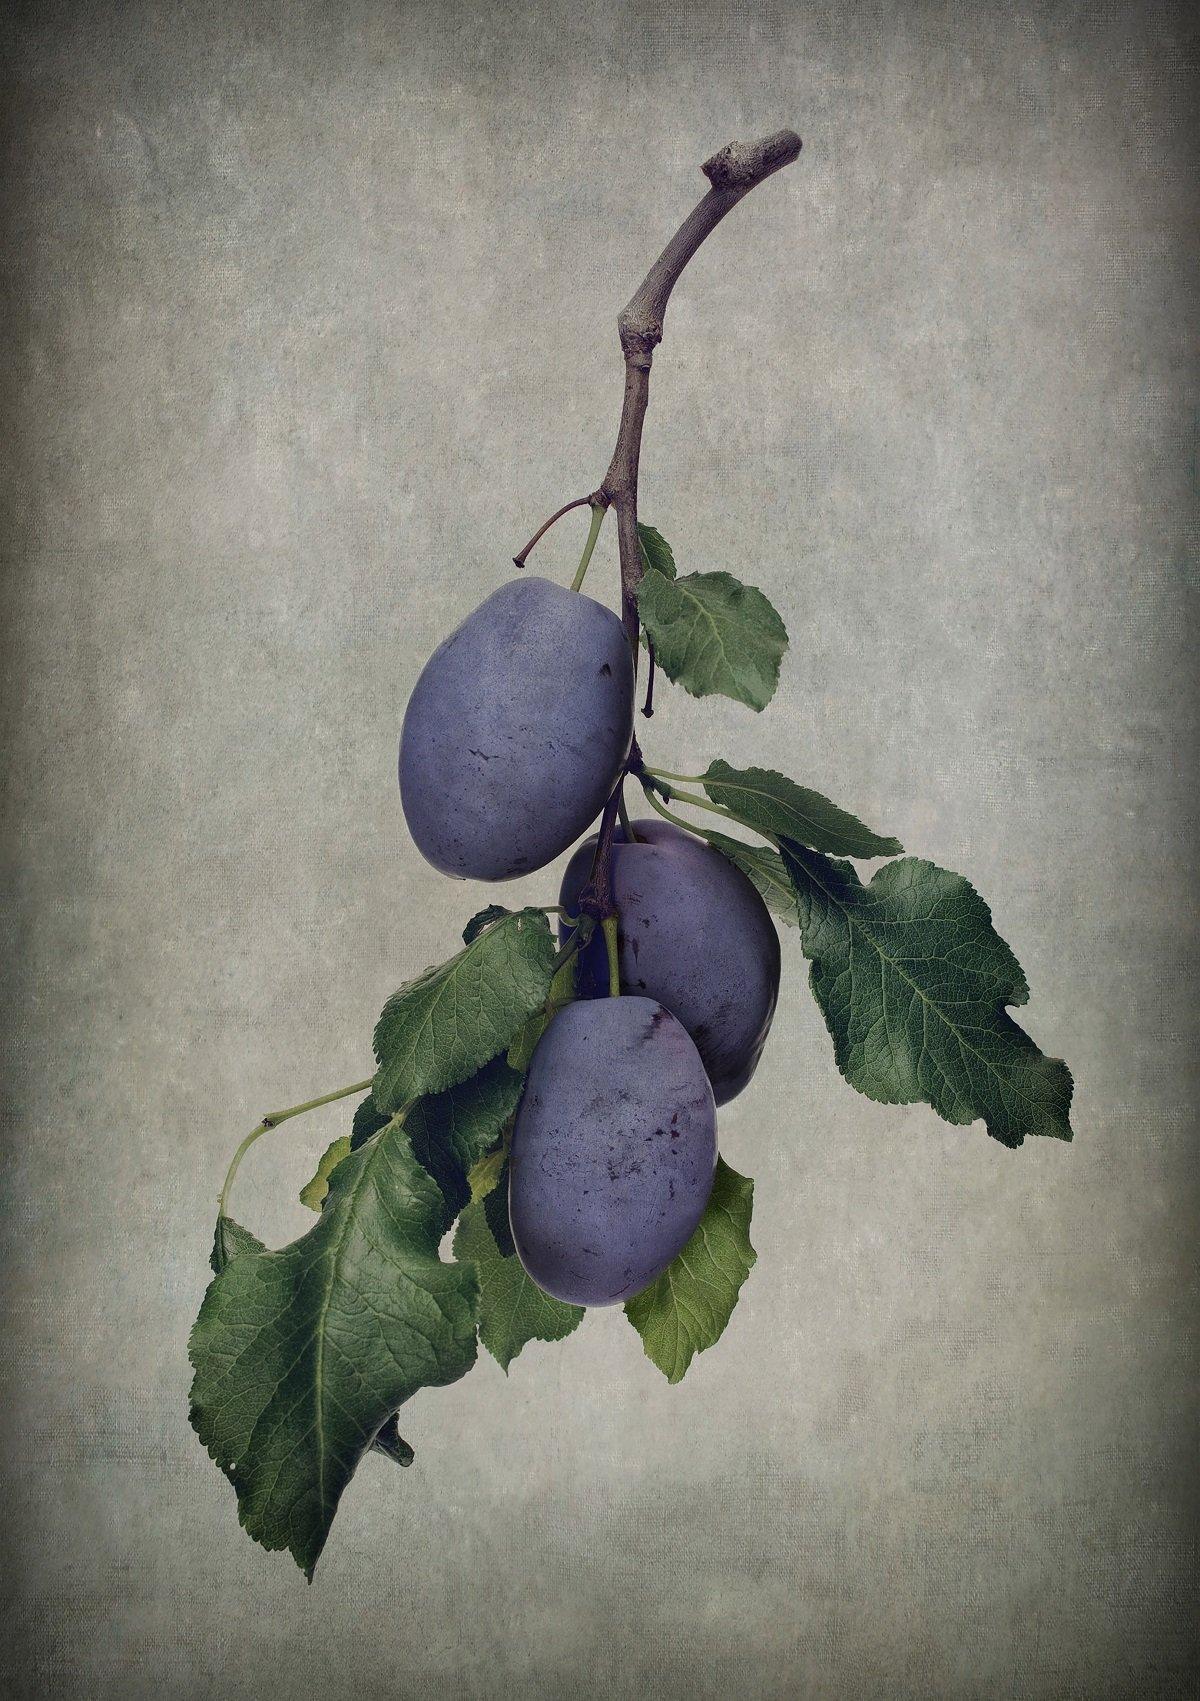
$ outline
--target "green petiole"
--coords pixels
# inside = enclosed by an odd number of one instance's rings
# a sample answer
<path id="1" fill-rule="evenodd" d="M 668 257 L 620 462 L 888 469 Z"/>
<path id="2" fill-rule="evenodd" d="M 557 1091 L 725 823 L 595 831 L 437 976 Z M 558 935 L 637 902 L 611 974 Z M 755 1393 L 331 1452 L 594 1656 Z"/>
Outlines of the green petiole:
<path id="1" fill-rule="evenodd" d="M 618 918 L 614 915 L 605 918 L 602 922 L 607 954 L 609 977 L 609 996 L 615 997 L 620 996 Z"/>
<path id="2" fill-rule="evenodd" d="M 219 1197 L 219 1214 L 225 1217 L 228 1196 L 242 1159 L 254 1143 L 263 1135 L 287 1120 L 324 1105 L 370 1088 L 375 1080 L 373 1076 L 281 1111 L 267 1113 L 256 1128 L 241 1142 L 230 1163 Z"/>
<path id="3" fill-rule="evenodd" d="M 606 510 L 604 506 L 597 504 L 591 504 L 592 514 L 588 536 L 580 563 L 570 588 L 576 592 L 580 590 L 593 553 Z"/>

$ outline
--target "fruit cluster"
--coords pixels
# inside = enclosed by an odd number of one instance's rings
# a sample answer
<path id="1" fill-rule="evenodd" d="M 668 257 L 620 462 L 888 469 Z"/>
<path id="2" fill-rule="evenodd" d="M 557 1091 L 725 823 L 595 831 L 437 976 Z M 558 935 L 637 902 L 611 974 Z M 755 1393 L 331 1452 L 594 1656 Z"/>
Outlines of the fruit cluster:
<path id="1" fill-rule="evenodd" d="M 565 947 L 588 935 L 579 952 L 576 1000 L 554 1014 L 533 1053 L 511 1137 L 509 1207 L 512 1240 L 525 1271 L 549 1295 L 572 1304 L 592 1306 L 626 1301 L 657 1278 L 689 1241 L 708 1204 L 717 1160 L 715 1105 L 733 1098 L 751 1079 L 771 1023 L 779 988 L 781 945 L 766 905 L 748 877 L 718 851 L 671 822 L 643 820 L 616 829 L 608 848 L 592 837 L 575 852 L 562 879 L 559 930 Z M 462 878 L 499 881 L 539 869 L 568 848 L 618 788 L 632 748 L 635 676 L 625 630 L 616 615 L 583 593 L 531 576 L 508 583 L 486 600 L 435 652 L 420 675 L 405 715 L 399 761 L 401 796 L 412 839 L 435 868 Z M 599 927 L 592 873 L 605 853 L 614 927 Z"/>

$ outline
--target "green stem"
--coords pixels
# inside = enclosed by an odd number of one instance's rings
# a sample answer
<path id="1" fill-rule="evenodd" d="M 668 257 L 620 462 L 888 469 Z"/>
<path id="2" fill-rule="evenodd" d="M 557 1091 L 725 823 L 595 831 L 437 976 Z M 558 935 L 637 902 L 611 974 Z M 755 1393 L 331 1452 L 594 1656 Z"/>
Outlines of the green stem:
<path id="1" fill-rule="evenodd" d="M 593 553 L 606 510 L 605 506 L 598 504 L 592 504 L 592 514 L 589 532 L 580 563 L 570 589 L 577 592 L 580 590 Z"/>
<path id="2" fill-rule="evenodd" d="M 640 842 L 631 824 L 625 802 L 622 788 L 618 801 L 618 814 L 625 842 L 631 844 Z"/>
<path id="3" fill-rule="evenodd" d="M 707 841 L 709 836 L 703 830 L 669 810 L 661 803 L 653 790 L 644 784 L 643 788 L 646 799 L 653 809 L 666 820 L 699 838 Z"/>
<path id="4" fill-rule="evenodd" d="M 608 960 L 609 980 L 609 996 L 616 997 L 620 995 L 618 918 L 614 915 L 603 919 L 602 924 Z"/>
<path id="5" fill-rule="evenodd" d="M 688 783 L 702 783 L 706 776 L 702 774 L 698 775 L 688 775 L 676 773 L 666 770 L 647 767 L 646 771 L 654 777 L 666 780 L 673 780 Z"/>
<path id="6" fill-rule="evenodd" d="M 219 1214 L 225 1217 L 228 1196 L 242 1159 L 253 1144 L 263 1135 L 287 1120 L 360 1091 L 365 1091 L 371 1087 L 374 1077 L 363 1080 L 292 1107 L 266 1114 L 258 1125 L 239 1145 L 229 1166 L 219 1197 Z"/>
<path id="7" fill-rule="evenodd" d="M 674 801 L 682 802 L 718 815 L 728 820 L 737 822 L 739 818 L 726 808 L 688 792 L 679 791 L 673 786 L 668 786 L 668 790 L 671 797 Z"/>

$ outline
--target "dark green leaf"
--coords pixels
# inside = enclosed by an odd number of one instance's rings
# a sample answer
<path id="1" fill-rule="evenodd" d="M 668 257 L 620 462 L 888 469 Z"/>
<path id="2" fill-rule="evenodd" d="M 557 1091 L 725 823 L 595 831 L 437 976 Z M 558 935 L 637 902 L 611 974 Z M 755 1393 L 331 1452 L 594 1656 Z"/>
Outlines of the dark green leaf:
<path id="1" fill-rule="evenodd" d="M 522 1076 L 497 1057 L 475 1075 L 440 1094 L 429 1095 L 409 1108 L 405 1121 L 416 1158 L 438 1184 L 446 1204 L 445 1228 L 450 1224 L 471 1195 L 470 1173 L 479 1165 L 515 1110 L 520 1095 Z M 355 1151 L 391 1119 L 377 1113 L 370 1096 L 357 1107 L 350 1145 Z"/>
<path id="2" fill-rule="evenodd" d="M 565 1304 L 544 1293 L 529 1278 L 515 1253 L 507 1221 L 507 1171 L 503 1173 L 500 1182 L 464 1209 L 453 1240 L 456 1258 L 474 1263 L 479 1277 L 479 1339 L 506 1372 L 512 1361 L 530 1340 L 554 1341 L 564 1338 L 576 1328 L 584 1315 L 583 1308 Z M 499 1244 L 494 1228 L 503 1223 Z"/>
<path id="3" fill-rule="evenodd" d="M 637 528 L 644 571 L 657 570 L 670 580 L 676 577 L 676 566 L 670 545 L 655 528 L 638 522 Z"/>
<path id="4" fill-rule="evenodd" d="M 375 1107 L 373 1095 L 369 1093 L 355 1108 L 350 1139 L 352 1150 L 356 1150 L 389 1122 L 391 1117 L 380 1112 Z"/>
<path id="5" fill-rule="evenodd" d="M 472 1266 L 441 1263 L 437 1250 L 443 1224 L 443 1202 L 435 1184 L 417 1162 L 399 1119 L 336 1167 L 321 1218 L 303 1238 L 282 1250 L 235 1256 L 210 1285 L 191 1336 L 191 1421 L 206 1448 L 236 1486 L 242 1523 L 252 1538 L 271 1549 L 287 1547 L 311 1579 L 345 1486 L 382 1425 L 419 1387 L 448 1384 L 463 1375 L 475 1361 L 477 1280 Z"/>
<path id="6" fill-rule="evenodd" d="M 775 608 L 759 590 L 744 585 L 726 573 L 692 574 L 671 580 L 655 569 L 644 574 L 637 591 L 640 615 L 654 645 L 657 664 L 669 678 L 697 697 L 721 693 L 760 711 L 771 700 L 777 684 L 780 663 L 788 643 L 786 630 Z"/>
<path id="7" fill-rule="evenodd" d="M 752 846 L 705 828 L 703 836 L 749 878 L 775 916 L 790 926 L 798 926 L 798 919 L 795 890 L 779 853 L 766 847 Z"/>
<path id="8" fill-rule="evenodd" d="M 329 1145 L 320 1160 L 316 1172 L 300 1191 L 299 1198 L 301 1203 L 311 1210 L 319 1212 L 328 1191 L 330 1176 L 339 1163 L 351 1153 L 351 1137 L 341 1136 Z"/>
<path id="9" fill-rule="evenodd" d="M 756 768 L 737 770 L 719 759 L 711 763 L 702 782 L 710 800 L 728 810 L 745 826 L 772 837 L 786 836 L 799 844 L 834 855 L 866 858 L 898 855 L 903 848 L 898 840 L 876 834 L 856 818 L 816 792 L 800 786 L 777 772 Z"/>
<path id="10" fill-rule="evenodd" d="M 1005 1145 L 1019 1146 L 1028 1133 L 1070 1140 L 1071 1075 L 1064 1062 L 1046 1057 L 1004 1009 L 1024 1002 L 1029 994 L 1025 978 L 1011 950 L 994 930 L 988 907 L 965 878 L 913 857 L 885 865 L 865 887 L 849 863 L 834 861 L 783 840 L 781 849 L 796 886 L 804 953 L 812 962 L 810 982 L 833 1039 L 837 1063 L 848 1081 L 866 1096 L 883 1103 L 928 1103 L 948 1122 L 962 1126 L 982 1117 L 990 1134 Z"/>
<path id="11" fill-rule="evenodd" d="M 397 1418 L 394 1413 L 381 1427 L 373 1441 L 373 1448 L 391 1459 L 400 1466 L 405 1467 L 412 1465 L 415 1456 L 413 1448 L 399 1435 Z"/>
<path id="12" fill-rule="evenodd" d="M 503 1257 L 508 1258 L 516 1255 L 516 1248 L 512 1233 L 509 1215 L 508 1173 L 506 1168 L 496 1185 L 485 1194 L 483 1201 L 484 1213 L 499 1252 Z"/>
<path id="13" fill-rule="evenodd" d="M 210 1256 L 210 1267 L 218 1275 L 232 1259 L 244 1253 L 265 1251 L 264 1243 L 229 1217 L 219 1214 L 216 1225 L 213 1246 Z"/>
<path id="14" fill-rule="evenodd" d="M 480 933 L 494 922 L 507 915 L 514 913 L 503 906 L 492 904 L 473 916 L 464 928 L 462 937 L 465 944 L 470 944 Z"/>
<path id="15" fill-rule="evenodd" d="M 702 1220 L 682 1251 L 653 1283 L 625 1304 L 625 1314 L 643 1338 L 645 1352 L 673 1385 L 682 1379 L 694 1355 L 715 1344 L 728 1323 L 744 1281 L 757 1258 L 749 1238 L 754 1183 L 718 1159 L 713 1188 Z"/>
<path id="16" fill-rule="evenodd" d="M 379 1111 L 395 1110 L 427 1093 L 437 1092 L 466 1079 L 508 1046 L 525 1021 L 546 1001 L 552 977 L 556 945 L 544 913 L 529 908 L 497 920 L 447 963 L 431 969 L 396 992 L 384 1007 L 373 1039 L 379 1068 L 371 1094 Z"/>
<path id="17" fill-rule="evenodd" d="M 405 1119 L 416 1157 L 440 1187 L 446 1206 L 446 1228 L 467 1202 L 471 1194 L 467 1175 L 496 1139 L 516 1109 L 523 1078 L 498 1057 L 476 1075 L 445 1092 L 418 1100 Z"/>

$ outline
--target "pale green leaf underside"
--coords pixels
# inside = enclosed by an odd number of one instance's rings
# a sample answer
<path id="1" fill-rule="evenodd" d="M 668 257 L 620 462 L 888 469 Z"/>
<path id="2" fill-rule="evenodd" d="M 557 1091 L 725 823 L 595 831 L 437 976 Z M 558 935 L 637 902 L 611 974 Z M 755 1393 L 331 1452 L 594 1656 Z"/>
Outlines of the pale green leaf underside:
<path id="1" fill-rule="evenodd" d="M 706 839 L 749 878 L 775 916 L 789 926 L 798 926 L 798 919 L 795 890 L 779 853 L 769 848 L 749 845 L 705 828 L 704 832 Z"/>
<path id="2" fill-rule="evenodd" d="M 865 887 L 851 866 L 783 841 L 783 858 L 795 881 L 804 953 L 811 960 L 810 984 L 832 1035 L 838 1066 L 852 1086 L 883 1103 L 928 1103 L 948 1122 L 962 1126 L 983 1118 L 991 1135 L 1008 1146 L 1018 1146 L 1028 1134 L 1070 1139 L 1071 1074 L 1062 1061 L 1046 1057 L 1004 1009 L 1025 1002 L 1029 989 L 1013 953 L 993 929 L 989 908 L 966 879 L 913 857 L 885 865 Z"/>
<path id="3" fill-rule="evenodd" d="M 507 1046 L 530 1015 L 546 1001 L 552 976 L 556 944 L 544 913 L 527 908 L 497 920 L 447 963 L 431 969 L 396 992 L 384 1007 L 374 1034 L 375 1052 L 379 1067 L 371 1093 L 378 1111 L 390 1112 L 428 1093 L 440 1091 L 466 1079 Z"/>
<path id="4" fill-rule="evenodd" d="M 644 571 L 657 570 L 669 579 L 675 579 L 677 570 L 671 547 L 662 535 L 654 528 L 639 521 L 637 527 Z"/>
<path id="5" fill-rule="evenodd" d="M 380 1427 L 418 1388 L 452 1383 L 475 1362 L 477 1282 L 473 1266 L 442 1263 L 437 1255 L 444 1209 L 435 1184 L 417 1162 L 399 1120 L 337 1166 L 320 1219 L 302 1239 L 283 1249 L 235 1256 L 209 1286 L 188 1347 L 195 1373 L 191 1396 L 192 1426 L 237 1491 L 241 1521 L 251 1537 L 269 1549 L 287 1548 L 310 1578 L 346 1484 Z"/>
<path id="6" fill-rule="evenodd" d="M 780 663 L 788 643 L 786 629 L 771 603 L 759 590 L 742 584 L 727 573 L 691 574 L 671 580 L 656 569 L 645 573 L 637 590 L 640 615 L 654 645 L 656 661 L 669 678 L 695 696 L 725 695 L 761 711 L 770 700 L 777 686 Z"/>
<path id="7" fill-rule="evenodd" d="M 646 1353 L 673 1385 L 682 1379 L 694 1355 L 715 1344 L 731 1318 L 741 1287 L 757 1257 L 749 1238 L 754 1184 L 718 1158 L 713 1188 L 702 1220 L 682 1251 L 653 1283 L 625 1304 L 625 1313 L 642 1338 Z"/>
<path id="8" fill-rule="evenodd" d="M 776 772 L 759 768 L 736 769 L 721 760 L 711 762 L 702 782 L 710 800 L 731 812 L 745 826 L 773 837 L 785 836 L 805 846 L 834 855 L 865 858 L 899 855 L 903 847 L 897 839 L 878 835 L 857 818 L 818 793 L 802 786 Z"/>
<path id="9" fill-rule="evenodd" d="M 300 1191 L 299 1198 L 301 1203 L 311 1210 L 319 1212 L 328 1191 L 330 1176 L 339 1163 L 351 1153 L 351 1141 L 349 1136 L 341 1136 L 329 1145 L 319 1161 L 316 1172 Z"/>
<path id="10" fill-rule="evenodd" d="M 489 1197 L 497 1183 L 487 1186 L 481 1176 L 479 1196 L 463 1209 L 454 1237 L 454 1252 L 459 1261 L 475 1263 L 479 1281 L 479 1339 L 506 1372 L 512 1361 L 531 1340 L 557 1341 L 572 1333 L 584 1316 L 584 1309 L 561 1302 L 539 1289 L 526 1273 L 509 1240 L 507 1250 L 502 1250 L 489 1222 Z M 507 1175 L 504 1171 L 501 1184 L 507 1193 Z"/>

